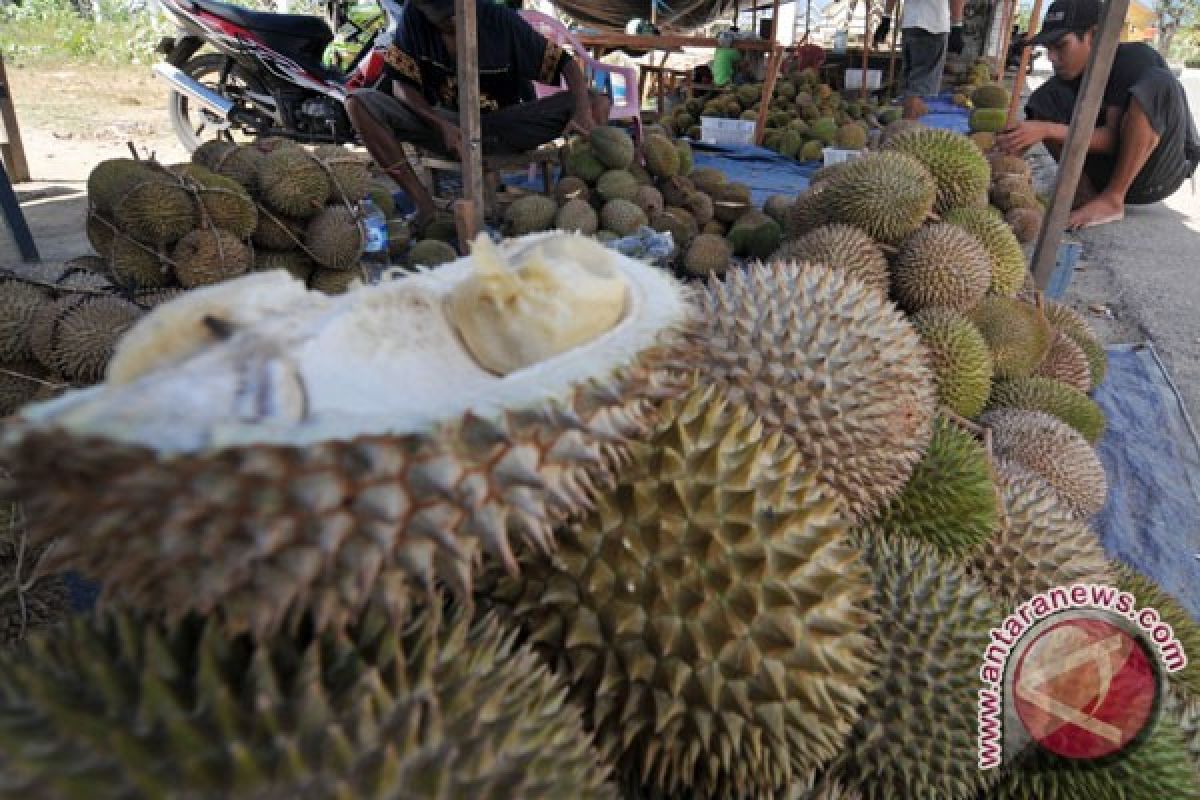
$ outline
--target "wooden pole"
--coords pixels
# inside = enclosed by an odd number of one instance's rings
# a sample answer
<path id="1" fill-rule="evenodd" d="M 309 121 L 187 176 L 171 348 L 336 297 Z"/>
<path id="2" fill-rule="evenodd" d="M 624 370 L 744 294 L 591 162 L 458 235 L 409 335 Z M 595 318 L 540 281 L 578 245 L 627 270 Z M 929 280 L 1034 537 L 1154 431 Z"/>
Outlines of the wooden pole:
<path id="1" fill-rule="evenodd" d="M 770 108 L 770 102 L 778 76 L 782 59 L 782 48 L 776 42 L 772 48 L 768 62 L 767 73 L 763 86 L 763 92 L 755 128 L 753 142 L 760 147 L 763 141 L 767 118 Z"/>
<path id="2" fill-rule="evenodd" d="M 3 144 L 0 144 L 0 153 L 6 166 L 12 183 L 16 184 L 30 181 L 31 177 L 16 116 L 14 103 L 6 75 L 2 53 L 0 53 L 0 118 L 4 133 Z"/>
<path id="3" fill-rule="evenodd" d="M 465 249 L 482 228 L 482 218 L 485 208 L 483 172 L 478 71 L 478 32 L 475 0 L 455 0 L 456 12 L 456 48 L 458 84 L 459 120 L 461 134 L 463 199 L 455 203 L 455 217 L 462 245 Z"/>
<path id="4" fill-rule="evenodd" d="M 1010 126 L 1014 123 L 1024 86 L 1025 78 L 1033 48 L 1028 46 L 1023 49 L 1014 81 L 1006 120 L 1006 124 Z M 1041 18 L 1042 0 L 1035 0 L 1030 19 L 1030 27 L 1026 37 L 1028 39 L 1035 35 L 1040 30 Z"/>
<path id="5" fill-rule="evenodd" d="M 773 0 L 772 8 L 771 27 L 771 41 L 774 43 L 779 43 L 779 30 L 778 26 L 779 14 L 780 0 Z"/>
<path id="6" fill-rule="evenodd" d="M 1007 60 L 1007 53 L 1010 45 L 1012 25 L 1016 0 L 1004 0 L 1003 10 L 1000 15 L 1003 25 L 999 40 L 999 50 L 995 73 L 997 82 L 1003 82 Z"/>
<path id="7" fill-rule="evenodd" d="M 867 74 L 872 44 L 871 37 L 871 22 L 872 4 L 871 0 L 865 0 L 864 5 L 864 34 L 861 79 L 859 95 L 860 102 L 865 102 L 867 94 Z"/>
<path id="8" fill-rule="evenodd" d="M 1107 0 L 1098 30 L 1094 36 L 1092 49 L 1063 146 L 1055 189 L 1037 240 L 1032 262 L 1034 282 L 1040 290 L 1045 290 L 1054 270 L 1058 251 L 1098 116 L 1130 0 Z"/>
<path id="9" fill-rule="evenodd" d="M 896 44 L 900 27 L 900 23 L 901 17 L 900 15 L 902 2 L 898 2 L 893 9 L 893 22 L 891 31 L 888 80 L 889 90 L 894 92 L 895 82 L 896 59 L 897 57 Z"/>

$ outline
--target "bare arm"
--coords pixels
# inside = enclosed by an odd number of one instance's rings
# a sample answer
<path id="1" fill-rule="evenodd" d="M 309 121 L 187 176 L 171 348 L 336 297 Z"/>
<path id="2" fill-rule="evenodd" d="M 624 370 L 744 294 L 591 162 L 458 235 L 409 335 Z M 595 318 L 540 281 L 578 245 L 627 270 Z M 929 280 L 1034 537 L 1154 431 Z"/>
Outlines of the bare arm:
<path id="1" fill-rule="evenodd" d="M 563 67 L 562 73 L 575 105 L 575 114 L 566 129 L 567 133 L 575 132 L 585 134 L 589 132 L 594 127 L 591 110 L 591 102 L 589 94 L 587 81 L 576 59 L 571 58 Z"/>
<path id="2" fill-rule="evenodd" d="M 964 9 L 965 5 L 965 0 L 949 0 L 949 7 L 952 26 L 961 25 L 963 22 Z"/>
<path id="3" fill-rule="evenodd" d="M 397 80 L 393 82 L 393 94 L 406 105 L 409 109 L 441 134 L 448 150 L 453 155 L 461 159 L 461 135 L 457 126 L 437 113 L 421 92 L 414 87 Z"/>
<path id="4" fill-rule="evenodd" d="M 1003 151 L 1015 154 L 1021 154 L 1038 142 L 1060 146 L 1064 144 L 1067 136 L 1068 126 L 1060 123 L 1033 120 L 1021 123 L 1013 128 L 998 135 L 997 144 Z M 1113 106 L 1106 109 L 1105 124 L 1095 129 L 1089 142 L 1088 152 L 1095 154 L 1116 154 L 1118 146 L 1120 126 L 1123 114 L 1121 107 Z"/>

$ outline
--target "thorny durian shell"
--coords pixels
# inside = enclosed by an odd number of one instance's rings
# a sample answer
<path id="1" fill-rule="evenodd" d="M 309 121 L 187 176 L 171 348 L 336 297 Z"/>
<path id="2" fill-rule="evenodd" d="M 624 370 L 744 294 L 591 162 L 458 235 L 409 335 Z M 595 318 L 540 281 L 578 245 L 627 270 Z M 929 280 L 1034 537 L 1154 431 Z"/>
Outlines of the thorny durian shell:
<path id="1" fill-rule="evenodd" d="M 549 550 L 556 525 L 586 509 L 654 419 L 654 400 L 676 393 L 677 334 L 691 324 L 693 306 L 684 288 L 668 275 L 614 254 L 643 295 L 620 326 L 589 345 L 505 378 L 478 379 L 439 360 L 434 372 L 472 390 L 454 397 L 433 383 L 428 399 L 397 396 L 407 416 L 350 414 L 331 406 L 342 398 L 393 398 L 404 373 L 385 372 L 395 347 L 422 371 L 452 349 L 449 338 L 437 352 L 395 330 L 364 339 L 372 308 L 450 286 L 470 269 L 469 259 L 381 287 L 367 287 L 336 298 L 306 294 L 297 314 L 268 315 L 242 329 L 217 319 L 229 339 L 162 369 L 130 370 L 127 385 L 107 385 L 27 409 L 23 423 L 10 431 L 0 462 L 14 473 L 11 495 L 25 499 L 34 542 L 57 540 L 52 567 L 77 569 L 102 583 L 102 600 L 161 610 L 171 617 L 223 607 L 231 629 L 266 635 L 311 609 L 320 627 L 341 625 L 373 598 L 399 613 L 406 606 L 412 585 L 442 581 L 461 592 L 469 591 L 474 563 L 484 549 L 512 567 L 511 536 Z M 537 245 L 569 247 L 569 235 L 550 234 L 507 243 L 512 253 Z M 193 291 L 155 311 L 160 319 L 188 308 Z M 287 275 L 276 271 L 245 277 L 249 281 L 289 283 Z M 317 342 L 339 357 L 306 362 Z M 358 355 L 340 336 L 373 345 Z M 419 327 L 431 315 L 397 318 Z M 236 292 L 238 282 L 211 290 Z M 303 338 L 328 330 L 330 339 Z M 419 415 L 410 403 L 427 402 Z"/>

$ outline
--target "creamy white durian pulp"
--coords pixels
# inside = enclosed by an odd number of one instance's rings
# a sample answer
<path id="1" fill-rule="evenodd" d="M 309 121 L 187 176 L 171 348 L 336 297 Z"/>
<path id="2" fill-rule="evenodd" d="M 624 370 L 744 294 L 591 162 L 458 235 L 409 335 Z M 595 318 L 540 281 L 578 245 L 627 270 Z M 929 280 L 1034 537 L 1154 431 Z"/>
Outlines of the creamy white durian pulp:
<path id="1" fill-rule="evenodd" d="M 139 444 L 168 455 L 257 443 L 300 445 L 361 435 L 423 432 L 470 411 L 483 416 L 551 403 L 568 396 L 571 386 L 631 364 L 665 332 L 683 323 L 688 310 L 683 287 L 668 274 L 607 249 L 584 236 L 556 233 L 524 237 L 496 246 L 481 240 L 472 255 L 444 266 L 332 297 L 309 291 L 281 269 L 191 292 L 155 310 L 120 340 L 106 383 L 27 408 L 20 416 L 25 423 Z"/>

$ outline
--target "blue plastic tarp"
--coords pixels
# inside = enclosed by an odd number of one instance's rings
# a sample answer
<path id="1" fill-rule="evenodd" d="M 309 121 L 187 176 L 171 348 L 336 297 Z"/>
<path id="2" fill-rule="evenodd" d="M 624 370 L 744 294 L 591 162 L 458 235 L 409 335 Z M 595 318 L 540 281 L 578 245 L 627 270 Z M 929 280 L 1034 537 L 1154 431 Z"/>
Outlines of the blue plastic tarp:
<path id="1" fill-rule="evenodd" d="M 1200 444 L 1176 387 L 1151 344 L 1109 346 L 1107 377 L 1093 397 L 1106 414 L 1108 425 L 1097 449 L 1109 483 L 1107 504 L 1092 524 L 1109 555 L 1129 564 L 1150 577 L 1200 621 L 1200 475 Z"/>
<path id="2" fill-rule="evenodd" d="M 692 146 L 694 166 L 714 168 L 724 173 L 730 182 L 740 182 L 750 187 L 754 203 L 760 207 L 771 195 L 797 196 L 807 189 L 810 177 L 823 165 L 820 161 L 800 162 L 765 148 L 745 145 L 714 145 L 693 141 Z"/>

